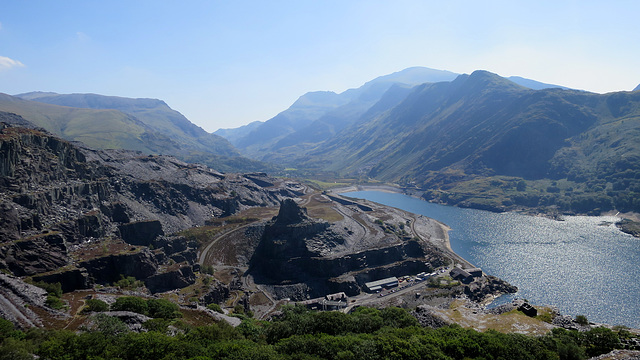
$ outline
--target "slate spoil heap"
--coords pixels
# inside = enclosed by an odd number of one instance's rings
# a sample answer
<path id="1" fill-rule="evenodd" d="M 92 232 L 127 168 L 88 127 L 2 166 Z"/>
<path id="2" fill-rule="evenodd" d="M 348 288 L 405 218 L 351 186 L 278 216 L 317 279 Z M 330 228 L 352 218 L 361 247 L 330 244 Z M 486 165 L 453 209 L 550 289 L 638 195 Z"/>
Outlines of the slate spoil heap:
<path id="1" fill-rule="evenodd" d="M 198 245 L 174 234 L 178 231 L 201 225 L 212 218 L 231 215 L 247 207 L 276 205 L 283 199 L 301 195 L 301 185 L 272 178 L 263 173 L 247 174 L 224 174 L 198 164 L 188 164 L 171 157 L 145 155 L 141 153 L 121 150 L 99 151 L 65 141 L 41 131 L 26 127 L 0 123 L 0 270 L 20 277 L 32 277 L 34 281 L 61 282 L 64 292 L 90 288 L 95 284 L 110 284 L 124 277 L 132 277 L 143 281 L 151 292 L 159 292 L 187 286 L 195 281 L 194 267 Z M 9 118 L 14 123 L 21 123 L 15 115 Z"/>

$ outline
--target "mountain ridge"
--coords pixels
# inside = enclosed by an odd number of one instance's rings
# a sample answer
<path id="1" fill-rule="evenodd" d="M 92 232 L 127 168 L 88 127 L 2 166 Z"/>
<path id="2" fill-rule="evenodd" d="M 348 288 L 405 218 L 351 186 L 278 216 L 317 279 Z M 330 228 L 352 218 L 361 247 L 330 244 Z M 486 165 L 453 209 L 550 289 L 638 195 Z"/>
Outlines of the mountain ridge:
<path id="1" fill-rule="evenodd" d="M 298 156 L 282 157 L 291 161 L 287 166 L 310 171 L 335 173 L 342 177 L 360 178 L 411 185 L 423 190 L 429 199 L 448 203 L 488 208 L 501 211 L 519 206 L 554 206 L 562 211 L 597 212 L 616 209 L 621 211 L 640 210 L 632 201 L 640 188 L 632 169 L 640 165 L 640 147 L 637 140 L 640 136 L 640 95 L 633 92 L 599 94 L 555 88 L 533 90 L 486 71 L 476 71 L 469 75 L 460 75 L 455 81 L 418 85 L 397 105 L 383 112 L 359 120 L 335 136 Z M 515 184 L 524 179 L 530 184 L 530 191 L 524 194 L 515 191 Z M 492 200 L 477 200 L 488 190 L 500 193 Z M 478 185 L 492 182 L 499 185 L 485 187 L 479 192 Z M 566 182 L 563 189 L 548 183 L 561 181 Z M 445 195 L 452 192 L 465 192 L 456 197 Z"/>
<path id="2" fill-rule="evenodd" d="M 166 154 L 176 156 L 186 161 L 201 162 L 222 171 L 239 170 L 253 171 L 271 169 L 268 165 L 244 158 L 239 153 L 226 139 L 209 133 L 192 123 L 181 114 L 168 106 L 164 101 L 156 99 L 138 99 L 92 94 L 63 94 L 35 92 L 20 94 L 20 97 L 0 93 L 0 110 L 17 114 L 52 133 L 69 140 L 80 141 L 91 147 L 106 149 L 124 149 L 141 151 L 147 154 Z"/>
<path id="3" fill-rule="evenodd" d="M 308 151 L 355 122 L 378 102 L 390 88 L 395 86 L 408 87 L 429 83 L 452 81 L 460 75 L 452 72 L 421 67 L 412 67 L 391 74 L 380 76 L 367 82 L 358 88 L 349 89 L 339 94 L 332 92 L 310 92 L 300 97 L 291 107 L 242 136 L 233 135 L 245 131 L 240 128 L 236 131 L 229 130 L 219 133 L 226 135 L 244 154 L 260 160 L 278 163 L 285 159 Z M 511 77 L 512 81 L 527 87 L 537 89 L 557 87 L 566 88 L 519 77 Z M 315 104 L 307 98 L 321 96 L 326 100 L 323 107 L 307 108 L 307 104 Z M 396 96 L 400 92 L 396 90 Z"/>

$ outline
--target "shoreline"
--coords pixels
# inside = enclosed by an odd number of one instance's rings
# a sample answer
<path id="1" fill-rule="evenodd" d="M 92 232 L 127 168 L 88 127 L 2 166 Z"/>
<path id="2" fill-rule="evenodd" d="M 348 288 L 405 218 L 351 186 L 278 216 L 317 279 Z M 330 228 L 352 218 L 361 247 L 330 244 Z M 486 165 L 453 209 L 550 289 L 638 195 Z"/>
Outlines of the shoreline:
<path id="1" fill-rule="evenodd" d="M 348 192 L 360 191 L 378 191 L 390 193 L 398 193 L 411 196 L 411 197 L 426 201 L 415 194 L 403 190 L 392 186 L 384 186 L 366 185 L 364 186 L 358 185 L 338 188 L 331 190 L 333 192 L 337 194 L 340 192 L 347 192 L 344 196 L 349 197 Z M 458 258 L 464 261 L 463 263 L 469 264 L 473 267 L 474 266 L 452 250 L 451 247 L 448 231 L 452 229 L 447 225 L 435 219 L 434 220 L 444 229 L 446 242 L 439 242 L 440 248 L 447 248 L 447 252 L 455 257 L 451 260 L 457 261 Z M 603 217 L 611 217 L 609 216 L 619 217 L 627 215 L 636 215 L 635 213 L 625 214 L 614 212 L 608 212 L 598 216 L 580 215 L 570 215 L 573 216 L 583 216 L 592 218 Z M 611 327 L 609 324 L 614 324 L 625 323 L 618 320 L 609 322 L 600 320 L 595 322 L 596 325 Z M 499 297 L 495 294 L 483 300 L 481 304 L 485 306 L 489 305 Z M 630 328 L 640 333 L 640 329 L 630 324 Z M 620 233 L 625 233 L 617 226 L 616 227 Z M 550 306 L 548 305 L 534 305 L 537 306 Z M 420 216 L 422 215 L 416 214 L 414 216 Z M 537 215 L 528 215 L 532 217 Z M 549 302 L 541 302 L 544 304 Z"/>
<path id="2" fill-rule="evenodd" d="M 630 212 L 623 213 L 613 210 L 598 215 L 576 214 L 550 214 L 537 211 L 524 210 L 511 210 L 502 212 L 538 217 L 542 217 L 557 221 L 564 221 L 564 216 L 577 216 L 600 217 L 607 217 L 612 216 L 620 219 L 615 222 L 617 229 L 621 232 L 640 239 L 640 231 L 625 231 L 619 224 L 627 220 L 640 226 L 640 213 Z M 328 192 L 339 194 L 339 193 L 359 191 L 376 191 L 390 193 L 397 193 L 406 195 L 430 203 L 429 201 L 425 200 L 415 191 L 407 191 L 404 189 L 390 185 L 352 185 L 348 186 L 338 187 L 326 190 Z M 476 210 L 493 212 L 491 210 L 476 208 L 470 208 Z M 456 205 L 452 205 L 437 203 L 441 205 L 457 207 Z"/>
<path id="3" fill-rule="evenodd" d="M 339 195 L 346 193 L 358 191 L 377 191 L 391 193 L 397 193 L 407 195 L 424 201 L 424 200 L 415 195 L 409 194 L 399 188 L 388 185 L 351 185 L 353 186 L 342 187 L 326 190 L 329 192 Z M 452 229 L 450 226 L 436 219 L 429 218 L 437 222 L 443 233 L 444 240 L 442 245 L 445 247 L 442 250 L 446 252 L 451 256 L 453 261 L 460 263 L 468 268 L 475 268 L 476 266 L 469 261 L 458 254 L 452 249 L 449 234 Z M 413 213 L 400 209 L 400 210 L 418 217 L 423 216 L 423 215 Z M 415 236 L 419 236 L 417 232 Z M 383 206 L 388 206 L 386 205 L 379 204 Z"/>

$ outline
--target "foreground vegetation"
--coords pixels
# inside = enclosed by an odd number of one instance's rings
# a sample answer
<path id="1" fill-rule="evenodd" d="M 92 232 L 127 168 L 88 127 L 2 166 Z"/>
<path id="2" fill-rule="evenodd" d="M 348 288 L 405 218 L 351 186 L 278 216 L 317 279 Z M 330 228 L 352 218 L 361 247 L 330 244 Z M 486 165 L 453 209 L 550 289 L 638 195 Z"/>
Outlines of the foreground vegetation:
<path id="1" fill-rule="evenodd" d="M 243 317 L 242 325 L 234 328 L 224 322 L 198 327 L 190 326 L 180 320 L 167 319 L 161 324 L 154 318 L 152 326 L 144 326 L 150 331 L 143 333 L 130 332 L 118 319 L 101 314 L 95 317 L 93 330 L 76 333 L 65 330 L 53 330 L 31 329 L 25 332 L 13 329 L 12 323 L 0 319 L 0 359 L 31 359 L 34 354 L 44 359 L 302 359 L 582 359 L 607 352 L 619 346 L 618 333 L 600 327 L 583 333 L 557 329 L 542 337 L 537 337 L 488 331 L 483 333 L 454 326 L 432 329 L 420 327 L 417 321 L 405 310 L 397 308 L 376 309 L 361 308 L 349 315 L 337 312 L 312 312 L 300 307 L 285 307 L 279 318 L 269 322 Z"/>

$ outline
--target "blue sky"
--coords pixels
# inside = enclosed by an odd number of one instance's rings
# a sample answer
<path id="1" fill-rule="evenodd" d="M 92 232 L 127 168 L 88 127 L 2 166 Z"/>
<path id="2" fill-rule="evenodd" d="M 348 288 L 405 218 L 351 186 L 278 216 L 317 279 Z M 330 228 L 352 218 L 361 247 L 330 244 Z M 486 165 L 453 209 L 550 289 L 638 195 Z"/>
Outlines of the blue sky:
<path id="1" fill-rule="evenodd" d="M 238 126 L 257 120 L 266 120 L 288 107 L 304 92 L 319 90 L 341 91 L 359 86 L 376 77 L 414 66 L 422 66 L 462 73 L 483 69 L 505 76 L 517 75 L 537 80 L 600 93 L 632 89 L 640 83 L 640 1 L 476 1 L 331 1 L 131 1 L 0 1 L 0 92 L 15 94 L 32 91 L 52 91 L 60 93 L 92 93 L 139 98 L 160 98 L 207 131 Z"/>

